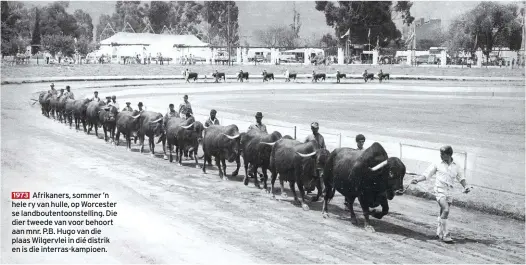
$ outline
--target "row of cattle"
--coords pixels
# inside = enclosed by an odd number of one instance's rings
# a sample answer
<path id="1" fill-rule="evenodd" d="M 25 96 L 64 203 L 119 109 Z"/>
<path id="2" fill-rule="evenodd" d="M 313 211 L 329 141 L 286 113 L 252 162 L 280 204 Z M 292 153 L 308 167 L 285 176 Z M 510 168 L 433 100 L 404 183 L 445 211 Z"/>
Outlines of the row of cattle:
<path id="1" fill-rule="evenodd" d="M 182 119 L 177 116 L 164 116 L 160 113 L 149 111 L 118 111 L 114 106 L 88 99 L 75 100 L 54 95 L 43 91 L 38 98 L 43 115 L 64 123 L 69 123 L 70 129 L 74 119 L 76 131 L 80 131 L 80 123 L 85 133 L 89 134 L 93 128 L 98 137 L 98 126 L 104 129 L 104 140 L 119 146 L 119 137 L 122 133 L 126 140 L 126 149 L 131 152 L 131 136 L 137 137 L 140 141 L 140 153 L 144 148 L 144 140 L 148 136 L 151 155 L 154 156 L 155 136 L 162 143 L 164 158 L 173 161 L 173 148 L 175 150 L 179 165 L 181 165 L 183 152 L 188 152 L 195 161 L 195 166 L 206 173 L 206 162 L 210 163 L 213 156 L 221 178 L 226 179 L 226 160 L 236 163 L 236 168 L 231 175 L 237 176 L 243 158 L 245 173 L 244 184 L 248 185 L 250 176 L 254 176 L 254 185 L 260 188 L 257 172 L 258 167 L 262 170 L 263 189 L 267 190 L 267 170 L 271 171 L 271 184 L 270 193 L 274 198 L 274 184 L 279 174 L 281 193 L 285 197 L 284 182 L 288 181 L 296 203 L 300 203 L 304 211 L 309 209 L 305 197 L 305 191 L 317 189 L 317 194 L 311 200 L 315 201 L 324 196 L 322 215 L 328 217 L 328 203 L 337 191 L 343 195 L 349 203 L 352 222 L 357 222 L 352 205 L 357 197 L 362 208 L 365 219 L 366 230 L 375 231 L 369 223 L 369 215 L 380 219 L 389 212 L 388 200 L 392 200 L 396 194 L 403 194 L 403 178 L 405 174 L 405 167 L 400 159 L 388 156 L 384 148 L 378 143 L 374 143 L 364 151 L 350 148 L 338 148 L 331 152 L 325 149 L 320 149 L 315 141 L 303 143 L 277 131 L 268 134 L 255 130 L 240 132 L 237 125 L 220 126 L 214 125 L 207 127 L 193 117 Z M 197 151 L 201 145 L 204 156 L 198 158 Z M 368 209 L 382 206 L 382 212 Z M 297 183 L 301 200 L 299 200 L 295 189 Z M 317 169 L 321 169 L 322 174 L 315 174 Z M 198 159 L 204 160 L 201 168 Z"/>
<path id="2" fill-rule="evenodd" d="M 198 73 L 194 72 L 188 72 L 184 71 L 183 74 L 187 83 L 190 80 L 197 81 L 198 77 Z M 318 82 L 318 80 L 326 81 L 327 73 L 315 73 L 313 70 L 312 78 L 312 82 Z M 237 75 L 237 81 L 248 81 L 249 77 L 249 73 L 240 71 Z M 226 74 L 223 72 L 215 72 L 210 75 L 217 80 L 221 80 L 226 81 Z M 274 80 L 274 73 L 264 71 L 262 72 L 263 82 L 271 80 Z M 364 72 L 362 76 L 365 82 L 376 79 L 374 73 L 370 73 Z M 381 72 L 376 75 L 381 83 L 383 79 L 384 80 L 390 80 L 390 74 Z M 295 81 L 297 77 L 297 73 L 288 73 L 284 73 L 287 82 L 291 80 Z M 340 79 L 347 78 L 347 75 L 338 71 L 336 74 L 336 78 L 338 83 L 340 82 Z"/>

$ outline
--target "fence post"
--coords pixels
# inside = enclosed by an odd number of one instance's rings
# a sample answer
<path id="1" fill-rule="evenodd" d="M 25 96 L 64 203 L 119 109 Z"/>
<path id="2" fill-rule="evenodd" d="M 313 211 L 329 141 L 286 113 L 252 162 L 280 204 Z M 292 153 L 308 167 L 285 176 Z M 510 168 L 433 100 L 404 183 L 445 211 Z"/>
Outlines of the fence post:
<path id="1" fill-rule="evenodd" d="M 296 141 L 296 130 L 297 130 L 296 126 L 294 126 L 294 138 Z"/>
<path id="2" fill-rule="evenodd" d="M 341 147 L 342 134 L 340 133 L 338 134 L 339 138 L 338 143 L 338 148 L 342 148 Z"/>

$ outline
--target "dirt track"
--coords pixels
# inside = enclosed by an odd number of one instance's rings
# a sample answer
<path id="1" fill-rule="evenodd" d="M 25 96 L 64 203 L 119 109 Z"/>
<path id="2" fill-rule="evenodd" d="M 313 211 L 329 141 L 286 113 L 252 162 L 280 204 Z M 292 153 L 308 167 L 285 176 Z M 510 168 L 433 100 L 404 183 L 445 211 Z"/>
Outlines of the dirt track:
<path id="1" fill-rule="evenodd" d="M 449 222 L 453 236 L 458 242 L 454 245 L 446 245 L 433 239 L 437 210 L 436 202 L 406 196 L 396 197 L 390 204 L 390 214 L 381 220 L 371 220 L 378 233 L 367 233 L 363 228 L 361 211 L 357 211 L 360 223 L 359 227 L 353 226 L 343 208 L 343 198 L 339 195 L 330 204 L 331 219 L 321 218 L 321 202 L 311 204 L 311 210 L 306 212 L 291 203 L 292 195 L 282 201 L 276 201 L 250 184 L 247 188 L 241 184 L 242 175 L 225 182 L 220 180 L 215 169 L 209 169 L 205 176 L 188 160 L 183 167 L 137 152 L 139 146 L 133 145 L 134 152 L 125 152 L 124 145 L 114 148 L 94 136 L 75 131 L 42 116 L 38 107 L 29 107 L 30 91 L 21 86 L 15 90 L 2 88 L 2 211 L 2 224 L 10 224 L 10 217 L 5 210 L 10 208 L 9 192 L 16 190 L 62 192 L 108 192 L 118 204 L 119 216 L 114 227 L 104 229 L 113 240 L 107 254 L 69 254 L 65 255 L 15 254 L 10 252 L 10 225 L 2 225 L 2 263 L 40 262 L 51 263 L 227 263 L 474 263 L 524 263 L 524 223 L 456 208 L 452 209 Z M 230 164 L 226 172 L 231 173 L 233 169 Z"/>

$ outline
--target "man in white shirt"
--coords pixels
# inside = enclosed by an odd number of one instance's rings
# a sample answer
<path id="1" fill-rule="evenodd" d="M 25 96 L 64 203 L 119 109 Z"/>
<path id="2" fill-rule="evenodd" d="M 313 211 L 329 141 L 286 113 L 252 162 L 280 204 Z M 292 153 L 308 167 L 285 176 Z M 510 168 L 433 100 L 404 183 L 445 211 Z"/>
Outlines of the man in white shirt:
<path id="1" fill-rule="evenodd" d="M 437 201 L 440 207 L 440 216 L 438 217 L 438 221 L 436 235 L 438 239 L 440 239 L 446 243 L 453 243 L 453 240 L 451 239 L 447 225 L 449 210 L 453 200 L 451 193 L 455 180 L 459 181 L 464 188 L 464 193 L 468 193 L 470 189 L 467 185 L 462 168 L 454 162 L 452 157 L 453 151 L 452 146 L 443 146 L 440 150 L 441 162 L 437 163 L 434 163 L 428 167 L 423 176 L 418 176 L 410 182 L 414 184 L 427 179 L 436 174 L 435 188 L 434 189 Z"/>
<path id="2" fill-rule="evenodd" d="M 116 107 L 118 111 L 120 108 L 120 107 L 118 103 L 116 101 L 116 97 L 114 94 L 111 98 L 111 100 L 109 104 L 107 105 L 111 105 Z"/>
<path id="3" fill-rule="evenodd" d="M 100 101 L 100 98 L 98 96 L 98 91 L 95 91 L 94 94 L 93 98 L 90 100 L 98 102 Z"/>

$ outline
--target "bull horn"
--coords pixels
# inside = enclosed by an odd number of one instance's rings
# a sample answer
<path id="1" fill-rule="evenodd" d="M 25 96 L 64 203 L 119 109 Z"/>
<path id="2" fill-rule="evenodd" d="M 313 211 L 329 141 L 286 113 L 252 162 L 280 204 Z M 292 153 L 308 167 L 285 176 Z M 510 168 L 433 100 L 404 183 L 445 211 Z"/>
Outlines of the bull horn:
<path id="1" fill-rule="evenodd" d="M 240 134 L 234 135 L 236 136 L 231 136 L 223 133 L 223 135 L 227 136 L 228 138 L 232 140 L 237 138 L 241 135 Z"/>
<path id="2" fill-rule="evenodd" d="M 316 151 L 313 152 L 308 154 L 304 154 L 297 152 L 296 153 L 302 157 L 307 158 L 305 157 L 310 157 L 316 154 Z"/>
<path id="3" fill-rule="evenodd" d="M 156 123 L 162 120 L 162 117 L 156 120 L 150 122 L 152 123 Z"/>
<path id="4" fill-rule="evenodd" d="M 382 168 L 386 165 L 387 165 L 387 160 L 384 161 L 372 168 L 371 167 L 371 171 L 376 171 Z"/>
<path id="5" fill-rule="evenodd" d="M 139 114 L 135 116 L 130 116 L 135 119 L 136 119 L 141 115 Z"/>
<path id="6" fill-rule="evenodd" d="M 265 144 L 270 146 L 274 146 L 276 142 L 269 143 L 265 142 L 261 142 L 260 144 Z"/>
<path id="7" fill-rule="evenodd" d="M 186 126 L 181 126 L 182 128 L 187 129 L 191 127 L 194 123 L 191 124 Z"/>

